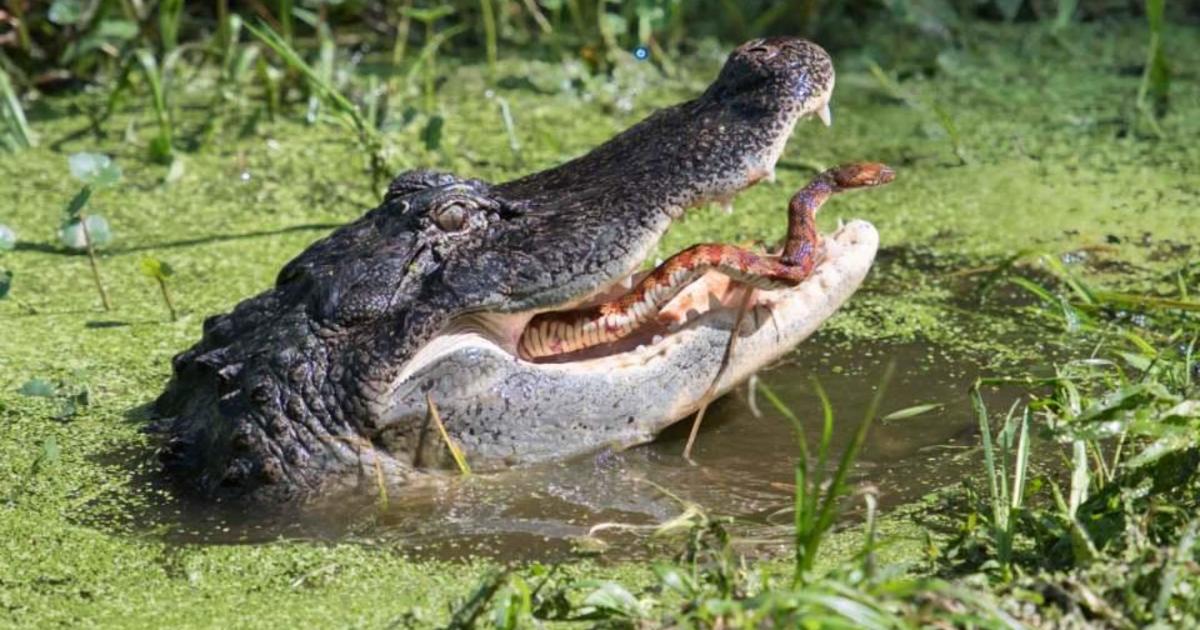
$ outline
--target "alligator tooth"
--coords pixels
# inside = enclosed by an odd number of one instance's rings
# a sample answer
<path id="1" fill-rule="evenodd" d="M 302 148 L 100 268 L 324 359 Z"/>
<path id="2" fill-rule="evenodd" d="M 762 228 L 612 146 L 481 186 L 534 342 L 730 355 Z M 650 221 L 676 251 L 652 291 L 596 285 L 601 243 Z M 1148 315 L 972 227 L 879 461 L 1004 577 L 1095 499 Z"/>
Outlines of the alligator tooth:
<path id="1" fill-rule="evenodd" d="M 620 283 L 621 286 L 626 289 L 631 289 L 633 286 L 633 274 L 623 279 Z"/>
<path id="2" fill-rule="evenodd" d="M 832 116 L 829 104 L 827 102 L 818 110 L 817 115 L 824 124 L 826 126 L 831 126 L 832 122 Z"/>
<path id="3" fill-rule="evenodd" d="M 845 225 L 844 219 L 841 217 L 838 218 L 837 226 L 838 230 L 841 230 Z"/>
<path id="4" fill-rule="evenodd" d="M 656 345 L 660 343 L 663 339 L 662 335 L 655 334 L 652 338 L 652 345 Z"/>
<path id="5" fill-rule="evenodd" d="M 776 179 L 776 171 L 773 166 L 768 169 L 767 173 L 764 179 L 767 183 L 775 183 Z"/>
<path id="6" fill-rule="evenodd" d="M 720 207 L 724 213 L 728 215 L 733 213 L 734 208 L 732 198 L 728 198 L 719 201 Z"/>

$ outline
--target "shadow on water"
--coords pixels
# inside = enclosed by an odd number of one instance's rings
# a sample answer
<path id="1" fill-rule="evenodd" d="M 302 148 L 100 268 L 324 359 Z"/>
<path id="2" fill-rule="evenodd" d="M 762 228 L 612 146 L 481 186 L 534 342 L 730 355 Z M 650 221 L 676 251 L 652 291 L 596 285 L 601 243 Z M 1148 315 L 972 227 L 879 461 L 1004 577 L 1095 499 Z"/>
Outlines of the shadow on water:
<path id="1" fill-rule="evenodd" d="M 766 552 L 787 542 L 790 530 L 795 439 L 787 421 L 761 400 L 762 417 L 754 417 L 744 388 L 712 405 L 699 437 L 691 465 L 680 457 L 691 421 L 686 420 L 665 432 L 656 442 L 621 452 L 608 452 L 564 462 L 463 479 L 449 478 L 393 492 L 385 507 L 371 499 L 271 518 L 259 512 L 234 514 L 202 504 L 178 503 L 148 519 L 168 541 L 180 543 L 243 543 L 290 539 L 336 540 L 397 546 L 416 557 L 455 558 L 471 555 L 550 560 L 573 554 L 590 529 L 602 523 L 621 524 L 596 533 L 609 547 L 604 558 L 630 558 L 652 553 L 660 543 L 650 535 L 654 526 L 678 516 L 684 508 L 668 493 L 700 505 L 708 514 L 735 517 L 734 535 L 761 542 Z M 921 416 L 874 423 L 856 468 L 856 482 L 874 484 L 884 507 L 906 503 L 977 472 L 978 464 L 970 455 L 978 440 L 966 391 L 980 367 L 921 345 L 876 346 L 839 349 L 811 342 L 792 354 L 788 361 L 762 373 L 761 378 L 799 415 L 813 444 L 821 430 L 820 404 L 809 379 L 817 376 L 833 403 L 836 416 L 833 448 L 840 452 L 866 408 L 888 360 L 896 360 L 897 373 L 883 400 L 883 414 L 924 403 L 941 403 L 942 407 Z"/>

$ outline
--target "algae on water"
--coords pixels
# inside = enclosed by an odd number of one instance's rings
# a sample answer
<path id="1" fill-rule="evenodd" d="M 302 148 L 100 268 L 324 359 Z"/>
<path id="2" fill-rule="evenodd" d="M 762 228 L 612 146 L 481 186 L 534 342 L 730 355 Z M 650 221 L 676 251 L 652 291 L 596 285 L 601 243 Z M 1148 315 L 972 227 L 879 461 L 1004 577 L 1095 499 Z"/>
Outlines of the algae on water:
<path id="1" fill-rule="evenodd" d="M 8 299 L 0 301 L 0 567 L 0 624 L 35 626 L 387 625 L 409 613 L 429 623 L 444 619 L 449 601 L 467 597 L 491 563 L 444 564 L 408 561 L 404 543 L 284 541 L 253 545 L 175 546 L 158 535 L 172 517 L 147 507 L 173 503 L 154 482 L 154 447 L 142 433 L 141 407 L 162 390 L 172 355 L 195 342 L 204 318 L 270 286 L 279 267 L 315 239 L 374 205 L 379 200 L 358 145 L 341 129 L 236 111 L 199 149 L 180 151 L 187 168 L 173 176 L 145 156 L 158 130 L 152 116 L 135 109 L 119 109 L 96 136 L 87 115 L 97 96 L 45 101 L 28 113 L 39 144 L 0 159 L 0 221 L 21 238 L 14 250 L 0 253 L 0 267 L 12 273 Z M 826 229 L 840 218 L 864 217 L 879 226 L 883 245 L 876 271 L 849 307 L 826 327 L 823 338 L 863 344 L 915 341 L 973 352 L 983 365 L 996 355 L 1025 356 L 1032 348 L 1013 343 L 1036 326 L 1002 300 L 975 302 L 976 281 L 1018 257 L 1035 271 L 1040 253 L 1067 260 L 1077 273 L 1131 290 L 1154 290 L 1185 266 L 1200 238 L 1200 221 L 1194 220 L 1200 163 L 1200 85 L 1174 82 L 1163 138 L 1146 137 L 1130 124 L 1141 77 L 1120 70 L 1144 61 L 1141 23 L 1071 25 L 1050 38 L 1027 38 L 1015 26 L 979 26 L 976 41 L 957 52 L 950 71 L 905 73 L 899 85 L 930 107 L 914 107 L 882 88 L 865 59 L 839 57 L 834 127 L 800 124 L 773 182 L 739 196 L 733 216 L 701 209 L 671 230 L 660 247 L 664 254 L 701 241 L 772 242 L 783 235 L 786 198 L 819 167 L 868 158 L 895 166 L 900 178 L 878 194 L 840 197 L 820 217 Z M 438 94 L 442 126 L 437 150 L 426 149 L 422 125 L 398 123 L 384 134 L 394 168 L 428 166 L 499 181 L 576 156 L 654 109 L 693 94 L 710 80 L 720 58 L 702 55 L 678 62 L 677 75 L 664 79 L 646 65 L 616 69 L 621 91 L 601 87 L 580 98 L 578 69 L 531 61 L 497 61 L 495 86 L 484 64 L 440 60 L 450 77 Z M 56 235 L 61 204 L 78 192 L 78 183 L 64 176 L 64 156 L 75 151 L 107 152 L 124 171 L 122 182 L 104 192 L 104 215 L 120 239 L 98 253 L 115 309 L 105 314 L 92 284 L 87 258 L 60 247 Z M 180 84 L 173 125 L 182 138 L 205 131 L 210 80 L 201 75 L 195 85 Z M 33 378 L 87 386 L 88 402 L 61 418 L 61 401 L 18 391 Z M 164 321 L 160 287 L 140 276 L 143 258 L 171 261 L 178 322 Z M 1200 60 L 1185 31 L 1164 39 L 1175 68 L 1195 68 Z M 645 580 L 649 572 L 637 564 L 571 567 L 567 571 Z M 485 94 L 490 89 L 508 104 L 506 117 Z M 521 168 L 513 160 L 514 137 L 521 148 Z M 953 118 L 954 139 L 937 110 Z"/>

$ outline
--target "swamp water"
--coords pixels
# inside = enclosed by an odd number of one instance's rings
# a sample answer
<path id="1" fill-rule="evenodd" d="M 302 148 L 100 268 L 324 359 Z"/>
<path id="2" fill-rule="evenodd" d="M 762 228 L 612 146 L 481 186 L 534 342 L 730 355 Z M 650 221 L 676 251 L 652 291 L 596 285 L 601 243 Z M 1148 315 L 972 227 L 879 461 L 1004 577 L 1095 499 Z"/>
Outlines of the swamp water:
<path id="1" fill-rule="evenodd" d="M 790 540 L 796 444 L 791 424 L 760 394 L 754 402 L 761 414 L 756 417 L 745 385 L 710 406 L 689 464 L 681 455 L 692 423 L 689 417 L 663 432 L 657 441 L 620 452 L 609 451 L 566 461 L 391 490 L 386 505 L 374 498 L 276 518 L 246 513 L 214 512 L 210 505 L 175 505 L 172 514 L 159 514 L 167 541 L 177 543 L 249 543 L 283 539 L 347 540 L 362 543 L 395 545 L 417 557 L 445 559 L 471 556 L 549 560 L 604 550 L 604 558 L 626 559 L 674 548 L 669 540 L 654 536 L 656 527 L 684 514 L 688 501 L 713 517 L 733 517 L 733 536 L 758 552 L 783 551 Z M 881 414 L 936 401 L 942 406 L 912 417 L 873 422 L 856 467 L 853 483 L 874 485 L 882 508 L 904 504 L 979 471 L 973 454 L 977 428 L 967 394 L 978 366 L 918 344 L 837 348 L 819 343 L 803 344 L 785 361 L 759 376 L 800 418 L 813 450 L 822 428 L 821 404 L 810 379 L 816 377 L 829 396 L 835 415 L 830 467 L 834 466 L 866 409 L 889 361 L 895 361 L 895 374 L 882 401 Z"/>

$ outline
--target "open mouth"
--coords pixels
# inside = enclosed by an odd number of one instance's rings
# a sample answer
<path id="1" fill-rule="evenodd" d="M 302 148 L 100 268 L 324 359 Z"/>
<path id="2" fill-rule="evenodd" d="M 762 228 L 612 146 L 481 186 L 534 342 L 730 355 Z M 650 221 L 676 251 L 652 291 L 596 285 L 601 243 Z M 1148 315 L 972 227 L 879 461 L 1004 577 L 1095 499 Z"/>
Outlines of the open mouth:
<path id="1" fill-rule="evenodd" d="M 616 371 L 679 352 L 679 347 L 714 334 L 727 340 L 732 331 L 764 337 L 767 355 L 780 354 L 812 332 L 856 290 L 871 266 L 879 239 L 870 223 L 853 221 L 821 239 L 816 265 L 809 277 L 795 286 L 770 289 L 754 287 L 713 269 L 685 283 L 657 314 L 618 339 L 572 351 L 548 353 L 532 358 L 522 348 L 521 341 L 541 318 L 567 319 L 574 313 L 587 311 L 590 305 L 611 301 L 628 293 L 648 272 L 639 272 L 587 298 L 587 302 L 567 310 L 536 313 L 479 313 L 461 318 L 419 352 L 404 372 L 410 376 L 444 355 L 468 348 L 490 347 L 533 369 L 554 367 L 558 369 L 583 369 L 592 372 Z M 769 361 L 772 356 L 759 356 L 754 362 Z"/>
<path id="2" fill-rule="evenodd" d="M 871 242 L 869 248 L 860 247 L 847 272 L 836 259 L 842 250 L 855 249 L 857 242 L 842 242 L 846 229 L 838 230 L 839 240 L 831 253 L 828 237 L 822 237 L 815 228 L 815 213 L 835 193 L 890 183 L 896 174 L 884 164 L 863 162 L 842 165 L 821 173 L 793 195 L 787 207 L 787 237 L 779 254 L 768 255 L 721 244 L 703 244 L 684 249 L 649 272 L 636 272 L 582 294 L 555 310 L 508 313 L 475 313 L 458 318 L 412 357 L 402 372 L 402 381 L 448 353 L 487 345 L 534 369 L 538 366 L 588 365 L 588 369 L 626 367 L 625 361 L 602 365 L 598 360 L 644 357 L 671 343 L 678 345 L 682 333 L 719 320 L 727 331 L 740 331 L 747 320 L 756 329 L 769 321 L 780 327 L 779 319 L 798 317 L 812 324 L 805 336 L 821 321 L 812 319 L 819 310 L 827 318 L 857 287 L 873 259 L 877 238 L 871 225 L 860 222 L 849 237 L 853 241 L 856 233 Z M 734 195 L 770 176 L 787 137 L 731 183 Z M 823 120 L 828 119 L 827 106 L 811 115 Z M 832 257 L 835 270 L 819 274 Z M 715 195 L 699 203 L 719 201 L 725 196 Z M 782 316 L 776 306 L 789 304 Z M 766 346 L 761 348 L 770 355 L 775 353 Z M 803 292 L 803 300 L 792 299 Z"/>
<path id="3" fill-rule="evenodd" d="M 679 342 L 680 333 L 719 319 L 727 330 L 740 332 L 748 320 L 755 330 L 770 321 L 782 330 L 791 323 L 780 319 L 798 318 L 813 324 L 813 313 L 824 312 L 826 318 L 857 288 L 872 260 L 877 237 L 870 225 L 859 222 L 855 230 L 839 229 L 833 242 L 818 233 L 815 226 L 816 211 L 835 193 L 890 183 L 896 174 L 884 164 L 863 162 L 843 165 L 821 173 L 791 197 L 787 211 L 788 231 L 781 253 L 774 255 L 759 254 L 730 245 L 706 244 L 686 248 L 648 272 L 635 273 L 583 295 L 559 310 L 512 313 L 477 313 L 459 319 L 415 356 L 405 371 L 408 375 L 431 359 L 475 342 L 486 342 L 528 365 L 573 365 L 587 363 L 591 368 L 602 367 L 596 360 L 643 357 L 670 342 Z M 869 254 L 852 256 L 849 264 L 841 260 L 864 239 L 870 241 Z M 744 188 L 762 179 L 753 174 L 773 168 L 773 159 L 766 169 L 753 169 L 744 180 Z M 781 304 L 789 306 L 781 316 L 777 307 Z M 618 362 L 607 367 L 616 368 L 628 364 Z"/>

